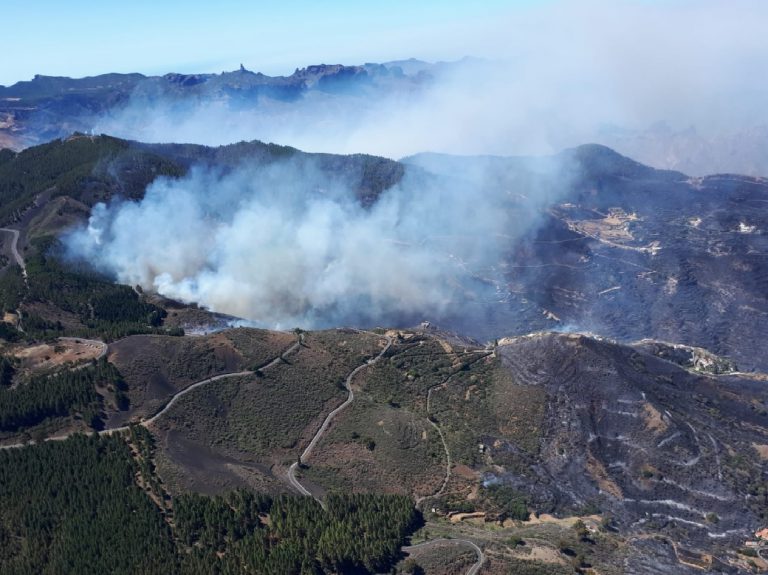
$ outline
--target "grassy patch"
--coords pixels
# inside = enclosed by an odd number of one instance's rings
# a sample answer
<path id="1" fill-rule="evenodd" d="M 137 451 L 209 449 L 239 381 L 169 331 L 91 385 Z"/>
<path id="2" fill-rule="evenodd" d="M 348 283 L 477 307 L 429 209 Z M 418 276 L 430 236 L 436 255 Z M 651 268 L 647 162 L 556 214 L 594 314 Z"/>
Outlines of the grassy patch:
<path id="1" fill-rule="evenodd" d="M 363 393 L 343 412 L 339 414 L 328 434 L 317 446 L 304 473 L 306 477 L 330 490 L 379 491 L 421 495 L 430 494 L 438 488 L 445 474 L 445 458 L 438 434 L 423 415 L 416 414 L 404 408 L 396 408 L 374 402 Z"/>
<path id="2" fill-rule="evenodd" d="M 477 466 L 483 462 L 486 455 L 491 454 L 494 462 L 504 465 L 514 464 L 537 455 L 547 398 L 545 390 L 535 386 L 517 384 L 506 369 L 495 359 L 485 358 L 456 373 L 444 386 L 435 390 L 432 396 L 432 413 L 442 426 L 455 461 Z M 480 444 L 484 445 L 484 451 L 480 452 Z"/>
<path id="3" fill-rule="evenodd" d="M 309 440 L 330 410 L 343 401 L 347 394 L 343 387 L 346 376 L 355 368 L 378 351 L 381 339 L 372 335 L 335 331 L 306 334 L 304 344 L 297 353 L 287 356 L 283 362 L 252 377 L 220 380 L 196 389 L 181 398 L 157 424 L 163 429 L 178 428 L 190 439 L 215 448 L 225 453 L 255 455 L 260 457 L 295 458 L 299 449 Z"/>

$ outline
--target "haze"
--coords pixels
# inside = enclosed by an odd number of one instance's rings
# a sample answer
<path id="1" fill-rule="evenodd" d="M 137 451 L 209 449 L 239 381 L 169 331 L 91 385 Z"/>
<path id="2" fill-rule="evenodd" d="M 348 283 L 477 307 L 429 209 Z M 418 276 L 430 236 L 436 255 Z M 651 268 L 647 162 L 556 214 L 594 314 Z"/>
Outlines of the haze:
<path id="1" fill-rule="evenodd" d="M 39 22 L 30 5 L 12 1 L 5 16 L 11 24 L 5 42 L 13 46 L 15 56 L 4 64 L 0 81 L 11 82 L 37 73 L 79 75 L 114 71 L 151 73 L 220 71 L 244 65 L 253 71 L 289 75 L 295 68 L 318 63 L 360 64 L 415 57 L 431 61 L 455 60 L 468 55 L 482 60 L 435 75 L 435 82 L 415 92 L 340 98 L 308 98 L 286 107 L 263 98 L 254 108 L 233 114 L 225 101 L 203 101 L 181 108 L 175 103 L 134 101 L 95 122 L 92 130 L 151 142 L 191 142 L 213 145 L 256 139 L 290 145 L 309 151 L 344 153 L 366 152 L 396 158 L 426 150 L 462 154 L 546 154 L 587 142 L 602 143 L 646 163 L 696 175 L 724 171 L 768 175 L 768 120 L 766 116 L 768 45 L 762 26 L 768 16 L 768 5 L 759 1 L 561 2 L 484 2 L 481 7 L 459 2 L 395 2 L 364 8 L 344 1 L 320 5 L 300 1 L 271 6 L 229 2 L 208 7 L 171 2 L 158 7 L 142 1 L 123 7 L 38 2 L 34 8 L 46 7 L 46 18 Z"/>

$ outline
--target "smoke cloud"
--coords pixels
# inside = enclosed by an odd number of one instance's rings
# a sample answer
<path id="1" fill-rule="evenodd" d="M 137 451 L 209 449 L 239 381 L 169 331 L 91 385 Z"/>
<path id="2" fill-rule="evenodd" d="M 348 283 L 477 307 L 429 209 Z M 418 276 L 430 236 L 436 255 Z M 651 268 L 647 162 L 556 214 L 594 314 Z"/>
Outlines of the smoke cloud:
<path id="1" fill-rule="evenodd" d="M 87 225 L 73 231 L 64 240 L 71 256 L 85 259 L 123 283 L 140 286 L 186 302 L 197 302 L 212 310 L 245 318 L 267 327 L 286 328 L 297 326 L 311 328 L 355 324 L 399 324 L 454 315 L 465 300 L 496 290 L 486 277 L 499 258 L 499 236 L 506 241 L 532 227 L 538 205 L 526 203 L 524 219 L 521 209 L 509 209 L 515 199 L 507 189 L 479 197 L 477 192 L 484 187 L 479 173 L 453 183 L 415 171 L 383 194 L 371 208 L 363 208 L 353 193 L 308 162 L 288 161 L 259 168 L 247 167 L 225 174 L 195 168 L 182 180 L 160 179 L 150 185 L 142 201 L 95 205 Z"/>
<path id="2" fill-rule="evenodd" d="M 603 143 L 648 164 L 698 174 L 722 171 L 768 174 L 768 109 L 763 105 L 768 96 L 768 42 L 762 28 L 768 4 L 755 2 L 680 1 L 670 2 L 550 2 L 516 8 L 486 27 L 482 42 L 458 36 L 444 39 L 446 45 L 484 45 L 483 58 L 433 65 L 409 62 L 393 65 L 366 84 L 338 84 L 331 90 L 314 86 L 294 98 L 199 89 L 195 97 L 180 97 L 178 91 L 143 86 L 125 104 L 97 120 L 94 130 L 150 142 L 190 142 L 213 145 L 256 139 L 290 145 L 308 151 L 377 154 L 395 158 L 426 151 L 460 154 L 544 155 L 587 142 Z M 369 208 L 362 208 L 352 192 L 310 165 L 288 162 L 263 168 L 244 167 L 229 174 L 196 169 L 183 179 L 155 181 L 142 201 L 96 206 L 87 225 L 69 235 L 66 242 L 73 257 L 83 257 L 122 281 L 273 327 L 320 327 L 342 324 L 397 324 L 426 318 L 456 317 L 458 309 L 477 302 L 502 303 L 508 292 L 498 265 L 505 251 L 536 227 L 539 208 L 555 198 L 559 186 L 498 185 L 490 165 L 477 164 L 477 172 L 430 178 L 409 175 Z M 565 189 L 568 169 L 544 163 L 542 172 Z"/>
<path id="3" fill-rule="evenodd" d="M 424 151 L 466 154 L 530 155 L 551 153 L 587 142 L 602 143 L 643 162 L 696 175 L 718 171 L 768 174 L 768 156 L 763 152 L 768 144 L 768 76 L 759 72 L 768 66 L 768 42 L 761 26 L 768 16 L 768 5 L 763 2 L 679 1 L 667 2 L 550 2 L 511 7 L 497 22 L 485 24 L 482 39 L 474 32 L 457 30 L 455 38 L 430 38 L 430 47 L 466 45 L 486 59 L 427 67 L 428 76 L 419 75 L 419 66 L 402 66 L 407 81 L 379 78 L 364 89 L 351 92 L 310 90 L 295 101 L 281 101 L 262 95 L 247 103 L 228 94 L 183 100 L 167 95 L 136 94 L 126 106 L 98 120 L 95 130 L 144 141 L 189 142 L 213 145 L 256 139 L 291 145 L 304 150 L 338 153 L 371 153 L 395 158 Z"/>

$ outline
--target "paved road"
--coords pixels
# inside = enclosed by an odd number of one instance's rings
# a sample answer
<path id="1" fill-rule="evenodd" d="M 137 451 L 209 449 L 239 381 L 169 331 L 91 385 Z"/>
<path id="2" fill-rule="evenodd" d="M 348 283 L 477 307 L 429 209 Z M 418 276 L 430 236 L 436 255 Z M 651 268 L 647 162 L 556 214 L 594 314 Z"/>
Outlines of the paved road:
<path id="1" fill-rule="evenodd" d="M 254 372 L 250 370 L 244 370 L 246 371 L 222 374 L 200 381 L 191 385 L 173 396 L 169 402 L 158 412 L 153 416 L 142 421 L 141 425 L 146 426 L 150 425 L 164 415 L 181 397 L 202 386 L 217 381 L 224 379 L 236 377 L 242 377 L 252 375 Z"/>
<path id="2" fill-rule="evenodd" d="M 465 545 L 470 547 L 475 551 L 478 561 L 467 570 L 467 575 L 476 575 L 481 568 L 485 560 L 484 554 L 481 548 L 474 542 L 466 539 L 453 539 L 441 538 L 427 541 L 415 545 L 402 547 L 402 551 L 408 553 L 412 551 L 438 545 Z"/>
<path id="3" fill-rule="evenodd" d="M 58 339 L 61 341 L 79 342 L 93 345 L 93 346 L 101 348 L 99 354 L 95 359 L 99 360 L 103 358 L 107 355 L 108 351 L 108 344 L 100 340 L 88 339 L 84 338 L 72 337 L 59 337 Z"/>
<path id="4" fill-rule="evenodd" d="M 12 235 L 11 251 L 18 265 L 21 267 L 23 276 L 26 280 L 27 275 L 25 262 L 21 254 L 19 253 L 18 248 L 19 231 L 14 229 L 8 228 L 0 228 L 0 231 L 5 232 L 11 233 Z"/>
<path id="5" fill-rule="evenodd" d="M 323 423 L 300 456 L 300 461 L 304 462 L 330 425 L 333 418 L 354 401 L 354 392 L 351 386 L 352 380 L 362 370 L 377 363 L 390 348 L 392 344 L 392 337 L 384 336 L 388 343 L 375 358 L 368 360 L 353 370 L 347 377 L 345 381 L 345 386 L 349 393 L 347 398 L 343 403 L 328 414 Z M 195 383 L 176 394 L 171 399 L 162 409 L 153 416 L 140 422 L 141 426 L 148 426 L 165 414 L 176 402 L 180 398 L 195 389 L 204 385 L 227 378 L 248 376 L 254 374 L 253 369 L 239 372 L 221 374 Z M 415 550 L 437 545 L 467 545 L 475 551 L 478 561 L 467 571 L 467 575 L 476 575 L 485 561 L 485 557 L 481 548 L 472 541 L 464 539 L 448 539 L 442 538 L 428 541 L 415 545 L 402 547 L 402 551 L 408 553 Z M 264 371 L 282 362 L 285 356 L 298 350 L 304 340 L 300 335 L 298 341 L 285 351 L 265 365 L 259 369 Z M 291 485 L 304 496 L 313 496 L 294 476 L 299 462 L 294 462 L 289 469 L 288 478 Z M 104 357 L 108 349 L 108 345 L 98 340 L 89 340 L 81 338 L 59 338 L 66 340 L 77 340 L 103 346 L 99 358 Z M 130 426 L 123 426 L 99 431 L 98 435 L 109 435 L 126 431 Z M 24 447 L 30 444 L 17 443 L 12 445 L 0 446 L 0 450 L 4 450 Z M 45 441 L 61 441 L 67 439 L 71 434 L 46 438 Z M 4 229 L 0 228 L 0 231 L 14 231 Z"/>
<path id="6" fill-rule="evenodd" d="M 353 402 L 354 398 L 354 393 L 351 386 L 351 383 L 355 376 L 362 370 L 377 363 L 382 356 L 388 351 L 392 344 L 392 338 L 389 336 L 383 336 L 387 339 L 387 344 L 375 358 L 368 360 L 353 370 L 347 377 L 344 384 L 348 392 L 348 397 L 344 402 L 328 414 L 323 423 L 305 449 L 301 454 L 298 461 L 293 463 L 288 470 L 288 479 L 290 484 L 301 493 L 306 496 L 312 496 L 310 492 L 296 479 L 295 475 L 299 462 L 304 463 L 313 449 L 327 430 L 331 422 L 336 415 Z M 372 333 L 370 332 L 359 332 L 362 333 Z M 320 500 L 316 498 L 321 504 Z"/>
<path id="7" fill-rule="evenodd" d="M 314 497 L 298 480 L 295 475 L 296 470 L 298 466 L 298 462 L 294 462 L 290 467 L 287 475 L 290 485 L 300 493 L 305 496 L 310 497 Z M 321 506 L 324 504 L 320 501 Z"/>
<path id="8" fill-rule="evenodd" d="M 217 375 L 195 383 L 174 395 L 166 405 L 161 410 L 151 417 L 140 422 L 140 424 L 145 427 L 150 425 L 166 413 L 177 401 L 181 397 L 187 394 L 193 390 L 207 384 L 224 379 L 253 375 L 256 370 L 244 370 L 244 371 L 228 373 Z M 303 341 L 303 337 L 299 336 L 297 340 L 293 345 L 263 366 L 259 370 L 264 371 L 282 362 L 284 357 L 298 350 Z M 115 431 L 128 429 L 128 425 L 124 427 L 104 431 Z"/>
<path id="9" fill-rule="evenodd" d="M 244 371 L 222 374 L 208 378 L 195 383 L 174 395 L 170 400 L 161 410 L 151 417 L 140 422 L 139 424 L 146 427 L 156 421 L 172 407 L 178 399 L 195 389 L 212 382 L 227 378 L 240 377 L 252 375 L 256 372 L 253 369 Z M 296 342 L 286 350 L 263 366 L 259 370 L 264 371 L 283 361 L 283 358 L 299 349 L 303 341 L 303 336 L 300 335 Z M 124 432 L 130 429 L 129 425 L 102 430 L 96 433 L 100 435 L 110 435 L 116 433 Z M 105 343 L 98 340 L 90 340 L 79 338 L 60 338 L 63 339 L 78 340 L 91 343 L 97 343 L 104 346 L 99 357 L 106 355 L 108 347 Z M 28 443 L 19 443 L 15 444 L 0 446 L 0 450 L 20 448 L 29 445 Z M 58 441 L 67 439 L 72 433 L 64 435 L 46 438 L 45 441 Z"/>

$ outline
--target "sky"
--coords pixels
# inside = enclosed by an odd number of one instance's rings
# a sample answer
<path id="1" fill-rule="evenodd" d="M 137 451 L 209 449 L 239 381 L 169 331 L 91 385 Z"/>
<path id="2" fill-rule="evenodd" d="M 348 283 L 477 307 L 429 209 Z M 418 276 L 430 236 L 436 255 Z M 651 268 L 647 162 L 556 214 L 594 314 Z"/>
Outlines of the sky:
<path id="1" fill-rule="evenodd" d="M 134 0 L 130 2 L 74 0 L 2 0 L 0 15 L 2 52 L 13 54 L 0 65 L 0 86 L 30 79 L 36 74 L 79 77 L 109 72 L 138 72 L 146 74 L 216 72 L 238 68 L 241 63 L 249 69 L 275 75 L 290 74 L 295 68 L 317 63 L 354 64 L 417 57 L 430 60 L 457 59 L 465 55 L 488 56 L 494 51 L 491 40 L 503 34 L 497 23 L 514 13 L 549 3 L 526 0 L 485 0 L 478 4 L 453 0 L 390 0 L 386 2 L 325 1 L 297 0 L 269 1 Z"/>

